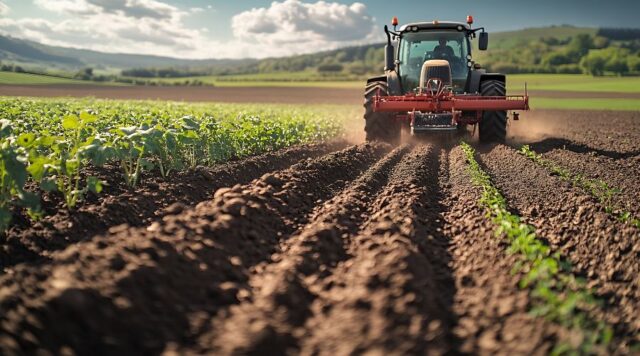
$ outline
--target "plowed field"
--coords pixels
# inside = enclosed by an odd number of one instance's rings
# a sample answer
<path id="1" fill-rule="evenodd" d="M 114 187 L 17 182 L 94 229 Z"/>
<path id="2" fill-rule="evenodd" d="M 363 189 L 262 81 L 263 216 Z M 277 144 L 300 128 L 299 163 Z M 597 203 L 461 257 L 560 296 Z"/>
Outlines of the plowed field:
<path id="1" fill-rule="evenodd" d="M 474 183 L 465 152 L 457 143 L 414 141 L 395 147 L 378 143 L 306 145 L 156 181 L 150 179 L 134 191 L 112 186 L 102 200 L 85 204 L 76 215 L 53 214 L 34 226 L 16 224 L 2 241 L 0 287 L 0 354 L 285 354 L 324 355 L 364 354 L 541 354 L 570 351 L 627 354 L 640 351 L 640 227 L 632 223 L 640 214 L 640 113 L 534 111 L 511 125 L 513 136 L 506 145 L 474 145 L 478 163 L 504 198 L 508 210 L 534 229 L 537 239 L 568 265 L 562 268 L 583 283 L 596 304 L 561 304 L 555 317 L 535 310 L 558 307 L 541 301 L 539 292 L 522 283 L 528 271 L 516 268 L 524 260 L 503 237 L 482 203 L 483 188 Z M 542 158 L 588 181 L 607 182 L 607 200 L 519 152 L 525 143 Z M 582 332 L 590 324 L 573 322 L 578 312 L 611 331 L 606 340 L 591 341 Z M 565 289 L 549 286 L 564 302 Z M 97 173 L 109 175 L 108 167 Z"/>

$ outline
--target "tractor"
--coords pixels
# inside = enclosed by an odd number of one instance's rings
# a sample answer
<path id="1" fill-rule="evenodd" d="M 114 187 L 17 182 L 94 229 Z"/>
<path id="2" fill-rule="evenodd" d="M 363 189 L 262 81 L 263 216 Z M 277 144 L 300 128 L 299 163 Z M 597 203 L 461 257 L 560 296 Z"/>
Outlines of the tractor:
<path id="1" fill-rule="evenodd" d="M 479 138 L 480 142 L 505 142 L 507 128 L 507 111 L 514 111 L 513 119 L 518 121 L 519 115 L 514 110 L 529 110 L 526 86 L 524 95 L 506 96 L 506 78 L 504 74 L 489 73 L 473 60 L 471 53 L 471 41 L 478 36 L 478 50 L 485 51 L 488 46 L 488 34 L 484 28 L 472 28 L 473 17 L 468 15 L 466 23 L 436 21 L 404 24 L 397 30 L 398 20 L 395 16 L 392 21 L 393 31 L 385 25 L 386 38 L 384 75 L 368 78 L 365 90 L 365 132 L 368 141 L 382 141 L 394 144 L 399 142 L 403 129 L 414 135 L 465 132 L 468 125 L 478 125 Z"/>

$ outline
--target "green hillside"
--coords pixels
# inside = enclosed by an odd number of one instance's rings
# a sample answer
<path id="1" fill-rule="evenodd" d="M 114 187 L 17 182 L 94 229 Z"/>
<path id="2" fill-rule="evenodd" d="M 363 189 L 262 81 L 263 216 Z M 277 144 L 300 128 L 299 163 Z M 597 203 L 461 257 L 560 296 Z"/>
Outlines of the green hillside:
<path id="1" fill-rule="evenodd" d="M 158 56 L 99 52 L 89 50 L 51 46 L 31 41 L 0 35 L 0 63 L 17 65 L 27 70 L 41 71 L 54 69 L 58 71 L 74 72 L 87 67 L 106 72 L 118 72 L 124 69 L 135 68 L 161 67 L 165 68 L 170 67 L 199 69 L 224 68 L 256 63 L 256 59 L 222 59 L 190 60 Z"/>
<path id="2" fill-rule="evenodd" d="M 524 42 L 541 39 L 542 38 L 554 38 L 563 41 L 581 34 L 588 34 L 594 37 L 599 30 L 595 28 L 591 28 L 567 26 L 550 26 L 552 27 L 534 28 L 529 28 L 515 31 L 491 33 L 490 36 L 490 49 L 507 49 L 517 47 Z"/>

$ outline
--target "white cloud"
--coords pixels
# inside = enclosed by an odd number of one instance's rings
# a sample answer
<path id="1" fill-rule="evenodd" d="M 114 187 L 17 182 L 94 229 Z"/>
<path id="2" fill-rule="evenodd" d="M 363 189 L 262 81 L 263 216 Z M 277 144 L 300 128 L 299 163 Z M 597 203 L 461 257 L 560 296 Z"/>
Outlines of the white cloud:
<path id="1" fill-rule="evenodd" d="M 73 18 L 59 21 L 31 18 L 12 19 L 8 18 L 0 19 L 0 32 L 52 45 L 91 49 L 109 52 L 121 52 L 186 57 L 199 57 L 198 50 L 207 40 L 200 30 L 188 28 L 183 21 L 189 13 L 166 3 L 154 0 L 35 0 L 34 3 L 43 9 L 62 14 L 73 15 Z"/>
<path id="2" fill-rule="evenodd" d="M 44 9 L 64 14 L 88 15 L 113 14 L 134 18 L 151 18 L 159 20 L 171 18 L 175 16 L 184 14 L 174 6 L 154 0 L 35 0 L 34 3 Z"/>
<path id="3" fill-rule="evenodd" d="M 159 1 L 151 0 L 84 0 L 93 5 L 100 7 L 105 13 L 122 14 L 128 17 L 139 18 L 150 18 L 158 20 L 166 19 L 170 19 L 177 15 L 182 14 L 176 7 Z"/>
<path id="4" fill-rule="evenodd" d="M 62 14 L 72 14 L 73 18 L 59 21 L 31 18 L 12 19 L 0 17 L 0 32 L 48 44 L 112 52 L 149 54 L 188 58 L 230 58 L 284 56 L 293 54 L 306 53 L 380 40 L 381 36 L 374 28 L 375 19 L 368 15 L 366 7 L 362 2 L 346 5 L 321 1 L 313 3 L 304 3 L 298 0 L 289 0 L 271 3 L 269 7 L 252 9 L 232 17 L 232 30 L 234 38 L 224 41 L 216 41 L 209 38 L 209 33 L 204 29 L 189 28 L 187 18 L 192 14 L 200 12 L 200 8 L 180 9 L 167 3 L 156 0 L 35 0 L 36 4 L 44 9 Z"/>
<path id="5" fill-rule="evenodd" d="M 232 28 L 235 38 L 250 42 L 273 45 L 293 45 L 297 44 L 310 46 L 313 50 L 329 48 L 341 45 L 360 43 L 371 40 L 375 33 L 375 19 L 367 14 L 366 7 L 363 3 L 354 3 L 350 5 L 320 1 L 313 3 L 304 3 L 298 0 L 286 0 L 282 2 L 274 2 L 267 8 L 256 8 L 240 13 L 232 18 Z"/>
<path id="6" fill-rule="evenodd" d="M 9 13 L 10 8 L 4 2 L 0 1 L 0 15 L 5 15 Z"/>

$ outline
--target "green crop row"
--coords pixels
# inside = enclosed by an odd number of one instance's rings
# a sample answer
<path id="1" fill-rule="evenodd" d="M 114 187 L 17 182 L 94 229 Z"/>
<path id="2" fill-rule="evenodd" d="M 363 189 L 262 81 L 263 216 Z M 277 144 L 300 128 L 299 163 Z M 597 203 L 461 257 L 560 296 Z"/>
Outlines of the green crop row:
<path id="1" fill-rule="evenodd" d="M 580 174 L 576 174 L 553 162 L 544 158 L 532 150 L 528 145 L 523 145 L 518 152 L 557 175 L 562 179 L 588 192 L 598 200 L 604 207 L 606 212 L 612 215 L 618 220 L 624 223 L 630 223 L 640 229 L 640 218 L 634 216 L 628 211 L 621 207 L 616 205 L 614 201 L 615 196 L 619 194 L 620 190 L 611 186 L 603 180 L 588 178 Z"/>
<path id="2" fill-rule="evenodd" d="M 480 203 L 486 210 L 493 223 L 497 226 L 496 235 L 505 238 L 509 244 L 509 252 L 520 257 L 512 273 L 521 273 L 521 278 L 519 284 L 520 288 L 530 288 L 533 304 L 531 312 L 534 316 L 540 316 L 571 330 L 573 334 L 582 336 L 577 340 L 565 341 L 558 344 L 553 350 L 553 354 L 587 354 L 605 351 L 613 336 L 612 329 L 603 322 L 593 320 L 588 312 L 600 304 L 582 279 L 575 277 L 568 262 L 536 236 L 534 227 L 522 222 L 519 216 L 509 212 L 505 198 L 492 183 L 490 177 L 476 161 L 474 148 L 463 142 L 462 148 L 466 156 L 468 167 L 473 183 L 482 190 Z"/>
<path id="3" fill-rule="evenodd" d="M 63 196 L 66 207 L 73 210 L 89 191 L 99 194 L 104 184 L 98 178 L 85 175 L 86 167 L 109 164 L 120 167 L 124 181 L 131 187 L 137 187 L 145 170 L 166 177 L 174 172 L 202 165 L 206 166 L 229 160 L 273 150 L 299 143 L 322 140 L 335 136 L 341 130 L 337 119 L 327 119 L 329 110 L 323 108 L 299 110 L 293 107 L 282 106 L 181 104 L 172 103 L 63 100 L 32 100 L 0 98 L 0 232 L 9 226 L 13 210 L 24 208 L 33 219 L 41 216 L 39 191 L 57 191 Z"/>

